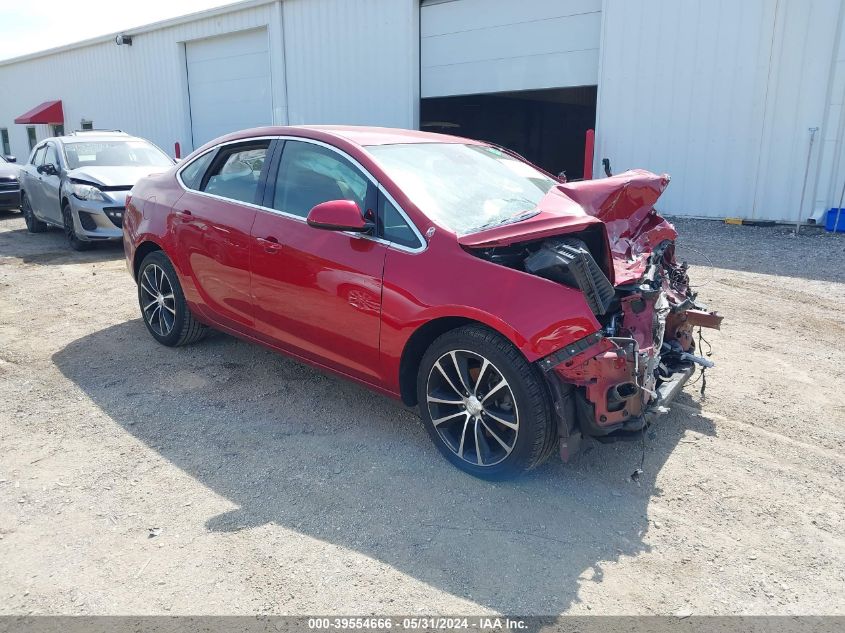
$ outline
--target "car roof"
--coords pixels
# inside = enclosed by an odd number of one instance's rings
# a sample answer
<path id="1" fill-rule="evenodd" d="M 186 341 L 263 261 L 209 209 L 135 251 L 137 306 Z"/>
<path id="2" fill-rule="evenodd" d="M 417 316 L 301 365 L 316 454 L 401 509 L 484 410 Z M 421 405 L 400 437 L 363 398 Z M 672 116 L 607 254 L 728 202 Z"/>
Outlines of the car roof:
<path id="1" fill-rule="evenodd" d="M 296 126 L 271 126 L 242 130 L 211 141 L 203 147 L 209 147 L 218 143 L 250 138 L 258 136 L 283 136 L 287 135 L 298 136 L 320 140 L 325 140 L 330 137 L 363 147 L 381 145 L 419 143 L 442 143 L 483 144 L 483 142 L 460 137 L 442 134 L 397 128 L 342 125 L 298 125 Z"/>
<path id="2" fill-rule="evenodd" d="M 336 125 L 293 126 L 307 130 L 313 130 L 340 137 L 362 146 L 417 143 L 478 143 L 467 139 L 451 135 L 397 128 Z"/>
<path id="3" fill-rule="evenodd" d="M 86 132 L 79 134 L 66 135 L 54 138 L 58 141 L 65 144 L 92 142 L 103 142 L 119 140 L 144 140 L 122 132 L 107 132 Z"/>

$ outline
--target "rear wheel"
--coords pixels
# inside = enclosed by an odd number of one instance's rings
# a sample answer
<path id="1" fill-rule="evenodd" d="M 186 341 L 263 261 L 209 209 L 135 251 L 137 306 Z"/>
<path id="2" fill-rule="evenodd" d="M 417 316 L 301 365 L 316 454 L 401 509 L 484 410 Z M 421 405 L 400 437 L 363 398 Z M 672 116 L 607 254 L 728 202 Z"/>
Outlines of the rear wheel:
<path id="1" fill-rule="evenodd" d="M 477 477 L 495 480 L 513 477 L 542 463 L 551 452 L 552 444 L 557 440 L 556 427 L 551 416 L 547 392 L 541 375 L 510 342 L 491 330 L 480 326 L 465 326 L 449 332 L 436 339 L 423 357 L 418 376 L 418 399 L 423 420 L 431 437 L 444 456 L 456 466 Z"/>
<path id="2" fill-rule="evenodd" d="M 187 304 L 173 265 L 162 251 L 154 251 L 145 257 L 141 264 L 138 275 L 138 299 L 145 325 L 152 336 L 161 344 L 173 347 L 189 344 L 200 340 L 207 334 L 208 328 L 194 318 Z"/>
<path id="3" fill-rule="evenodd" d="M 21 192 L 21 211 L 23 214 L 28 232 L 33 233 L 38 233 L 45 232 L 48 228 L 47 224 L 37 219 L 34 214 L 28 197 L 25 192 Z"/>
<path id="4" fill-rule="evenodd" d="M 82 240 L 78 237 L 73 221 L 71 213 L 70 205 L 66 203 L 62 208 L 62 215 L 65 235 L 69 246 L 76 251 L 86 251 L 91 249 L 95 245 L 91 242 Z"/>

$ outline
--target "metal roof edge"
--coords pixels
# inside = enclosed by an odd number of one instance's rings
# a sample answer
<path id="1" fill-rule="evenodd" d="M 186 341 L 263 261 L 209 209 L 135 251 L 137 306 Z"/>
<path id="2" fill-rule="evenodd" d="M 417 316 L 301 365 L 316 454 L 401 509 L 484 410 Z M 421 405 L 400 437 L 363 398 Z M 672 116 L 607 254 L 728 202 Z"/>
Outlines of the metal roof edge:
<path id="1" fill-rule="evenodd" d="M 258 6 L 279 2 L 282 0 L 242 0 L 234 3 L 211 8 L 163 20 L 94 37 L 84 40 L 11 58 L 0 60 L 0 67 L 44 57 L 71 50 L 113 41 L 118 34 L 138 35 L 182 24 L 196 20 L 238 11 Z"/>

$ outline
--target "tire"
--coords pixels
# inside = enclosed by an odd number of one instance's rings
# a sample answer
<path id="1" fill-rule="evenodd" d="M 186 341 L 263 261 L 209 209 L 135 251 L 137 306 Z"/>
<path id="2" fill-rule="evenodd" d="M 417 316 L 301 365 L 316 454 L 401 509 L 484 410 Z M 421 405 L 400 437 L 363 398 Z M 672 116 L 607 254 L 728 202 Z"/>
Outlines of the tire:
<path id="1" fill-rule="evenodd" d="M 556 424 L 552 416 L 548 389 L 542 376 L 509 341 L 488 328 L 473 325 L 461 327 L 443 334 L 433 342 L 423 357 L 418 373 L 417 393 L 421 416 L 428 433 L 442 454 L 457 467 L 474 476 L 490 480 L 503 480 L 519 475 L 539 465 L 549 457 L 558 438 Z"/>
<path id="2" fill-rule="evenodd" d="M 140 266 L 138 276 L 138 298 L 143 320 L 147 329 L 156 341 L 166 346 L 176 347 L 193 343 L 203 339 L 209 328 L 195 319 L 188 306 L 174 268 L 167 256 L 161 251 L 154 251 L 145 257 Z"/>
<path id="3" fill-rule="evenodd" d="M 47 224 L 37 219 L 34 214 L 28 198 L 24 192 L 21 192 L 21 213 L 23 214 L 28 232 L 33 233 L 40 233 L 45 232 L 48 228 Z"/>
<path id="4" fill-rule="evenodd" d="M 65 235 L 67 242 L 71 249 L 78 251 L 87 251 L 94 247 L 94 243 L 80 239 L 76 233 L 72 218 L 70 206 L 66 203 L 62 208 L 62 215 Z"/>

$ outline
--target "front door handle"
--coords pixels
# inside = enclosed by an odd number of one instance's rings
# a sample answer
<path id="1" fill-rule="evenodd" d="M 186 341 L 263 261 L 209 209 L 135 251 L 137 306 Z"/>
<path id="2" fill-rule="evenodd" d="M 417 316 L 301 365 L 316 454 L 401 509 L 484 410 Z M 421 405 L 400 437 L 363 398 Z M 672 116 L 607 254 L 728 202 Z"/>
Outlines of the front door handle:
<path id="1" fill-rule="evenodd" d="M 272 236 L 268 236 L 267 238 L 257 238 L 257 240 L 263 247 L 265 252 L 269 254 L 274 254 L 283 248 L 283 244 L 279 243 L 278 239 Z"/>

